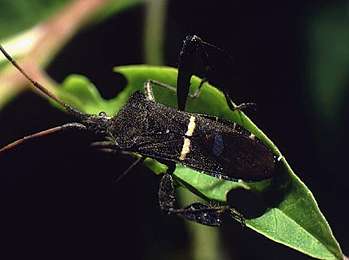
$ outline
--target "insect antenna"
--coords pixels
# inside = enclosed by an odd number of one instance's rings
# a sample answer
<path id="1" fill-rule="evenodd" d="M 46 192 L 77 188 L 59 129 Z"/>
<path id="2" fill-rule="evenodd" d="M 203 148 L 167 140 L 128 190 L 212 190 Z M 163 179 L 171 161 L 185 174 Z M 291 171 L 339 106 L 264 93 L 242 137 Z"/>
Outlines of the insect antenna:
<path id="1" fill-rule="evenodd" d="M 5 49 L 0 45 L 0 50 L 11 64 L 32 84 L 34 88 L 39 90 L 41 92 L 46 96 L 55 101 L 63 107 L 66 111 L 66 112 L 75 117 L 78 121 L 83 122 L 91 116 L 81 112 L 59 99 L 59 98 L 48 90 L 42 85 L 38 82 L 32 79 Z M 15 141 L 1 148 L 0 149 L 0 155 L 4 154 L 6 151 L 11 150 L 19 145 L 31 140 L 47 136 L 55 133 L 74 129 L 82 131 L 86 131 L 87 127 L 85 124 L 76 122 L 74 123 L 70 123 L 55 127 L 39 132 L 26 136 Z"/>
<path id="2" fill-rule="evenodd" d="M 32 79 L 23 69 L 8 52 L 4 49 L 2 45 L 0 45 L 0 50 L 11 64 L 38 90 L 48 97 L 52 99 L 62 106 L 68 113 L 80 119 L 86 117 L 86 115 L 67 104 L 61 100 L 55 95 L 48 90 L 42 85 L 38 82 Z"/>
<path id="3" fill-rule="evenodd" d="M 211 48 L 215 50 L 226 58 L 229 63 L 233 63 L 233 58 L 226 50 L 219 47 L 211 43 L 205 41 L 200 38 L 201 37 L 196 36 L 196 38 L 201 45 L 204 46 Z M 206 54 L 204 49 L 204 55 L 208 56 L 207 55 L 207 52 Z"/>

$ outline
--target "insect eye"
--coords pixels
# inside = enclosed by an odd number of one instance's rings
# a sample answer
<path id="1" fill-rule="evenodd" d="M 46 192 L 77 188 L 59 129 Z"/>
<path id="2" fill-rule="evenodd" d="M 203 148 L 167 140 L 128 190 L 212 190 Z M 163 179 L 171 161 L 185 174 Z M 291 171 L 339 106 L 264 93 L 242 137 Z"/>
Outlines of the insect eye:
<path id="1" fill-rule="evenodd" d="M 102 117 L 106 117 L 108 115 L 106 113 L 102 111 L 102 112 L 99 113 L 99 116 Z"/>

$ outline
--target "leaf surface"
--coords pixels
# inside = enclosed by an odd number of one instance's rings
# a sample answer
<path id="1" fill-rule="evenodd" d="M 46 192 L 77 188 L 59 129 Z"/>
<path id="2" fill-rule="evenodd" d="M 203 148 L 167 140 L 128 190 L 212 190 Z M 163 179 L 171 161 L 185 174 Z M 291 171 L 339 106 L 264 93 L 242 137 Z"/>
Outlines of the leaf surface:
<path id="1" fill-rule="evenodd" d="M 177 181 L 197 194 L 207 200 L 226 202 L 228 193 L 236 189 L 241 189 L 257 196 L 262 204 L 263 211 L 256 215 L 248 216 L 246 222 L 247 226 L 269 238 L 318 259 L 342 259 L 342 252 L 316 202 L 311 192 L 300 179 L 296 176 L 287 162 L 278 149 L 266 135 L 247 117 L 241 112 L 232 112 L 228 107 L 222 92 L 206 83 L 199 98 L 195 99 L 188 98 L 188 112 L 203 113 L 218 116 L 238 123 L 254 134 L 268 146 L 276 156 L 281 158 L 277 165 L 276 177 L 271 180 L 254 183 L 236 182 L 221 180 L 183 166 L 178 165 L 174 174 Z M 63 87 L 60 91 L 63 98 L 68 102 L 87 113 L 96 113 L 104 111 L 111 115 L 115 115 L 126 102 L 131 94 L 137 90 L 142 90 L 144 82 L 149 79 L 160 81 L 173 86 L 176 85 L 177 70 L 173 68 L 138 65 L 114 68 L 116 72 L 121 73 L 127 78 L 128 83 L 124 90 L 116 97 L 107 101 L 102 99 L 95 87 L 85 78 L 78 76 L 72 76 L 64 82 Z M 154 90 L 156 101 L 176 108 L 176 94 L 172 91 L 154 86 Z M 145 164 L 157 173 L 165 172 L 166 167 L 149 158 Z M 199 78 L 193 77 L 191 83 L 192 93 L 200 82 Z M 234 206 L 234 197 L 229 203 Z M 256 205 L 246 205 L 247 209 Z"/>

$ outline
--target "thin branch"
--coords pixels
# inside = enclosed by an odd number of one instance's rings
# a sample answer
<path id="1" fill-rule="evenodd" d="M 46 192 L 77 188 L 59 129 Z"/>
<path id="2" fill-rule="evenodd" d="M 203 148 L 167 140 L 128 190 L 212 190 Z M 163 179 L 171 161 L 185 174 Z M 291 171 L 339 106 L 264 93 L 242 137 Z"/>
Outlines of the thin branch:
<path id="1" fill-rule="evenodd" d="M 51 81 L 44 72 L 42 68 L 46 66 L 67 41 L 84 25 L 86 24 L 91 17 L 103 7 L 111 2 L 113 0 L 75 0 L 68 5 L 48 20 L 35 26 L 32 30 L 36 32 L 36 36 L 40 39 L 36 39 L 31 49 L 26 53 L 24 58 L 18 60 L 18 61 L 28 74 L 48 87 L 50 91 L 54 92 L 52 81 L 49 85 L 44 84 Z M 0 108 L 15 96 L 25 89 L 28 83 L 14 68 L 9 68 L 0 75 Z M 42 81 L 44 78 L 45 82 Z"/>

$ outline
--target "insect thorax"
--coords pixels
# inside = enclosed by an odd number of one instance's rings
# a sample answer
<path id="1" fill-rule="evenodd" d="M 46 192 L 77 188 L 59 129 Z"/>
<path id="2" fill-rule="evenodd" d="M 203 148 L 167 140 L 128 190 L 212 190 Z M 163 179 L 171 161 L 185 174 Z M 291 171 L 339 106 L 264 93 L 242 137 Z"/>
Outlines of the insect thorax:
<path id="1" fill-rule="evenodd" d="M 140 92 L 135 92 L 130 98 L 126 105 L 122 108 L 116 117 L 114 118 L 111 131 L 120 149 L 125 150 L 130 150 L 134 152 L 141 152 L 153 148 L 159 152 L 161 152 L 161 148 L 170 145 L 172 151 L 180 153 L 182 140 L 186 130 L 187 125 L 189 121 L 189 116 L 185 113 L 165 106 L 149 100 Z M 163 153 L 166 154 L 169 152 L 164 150 Z"/>

